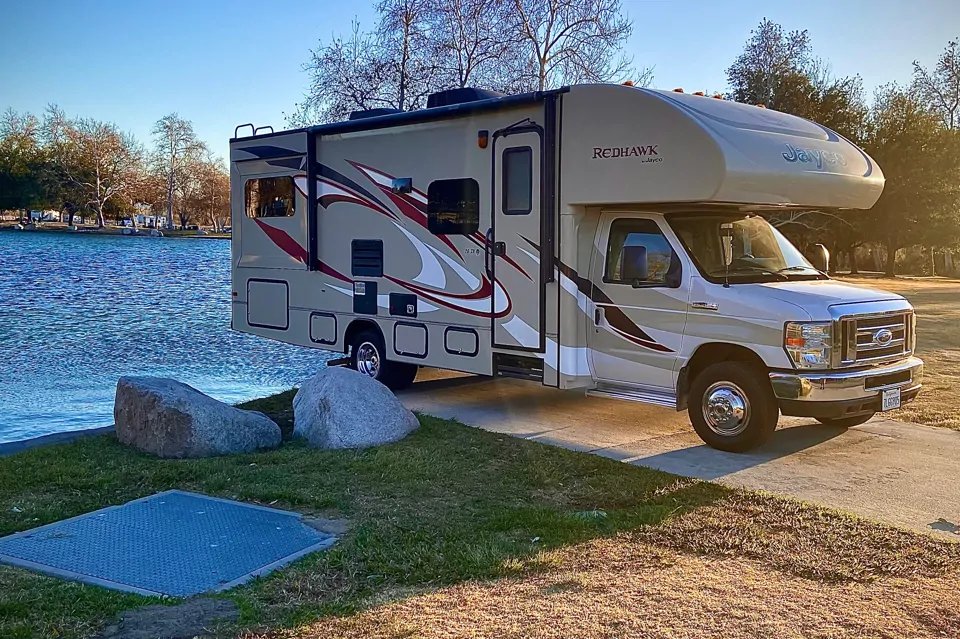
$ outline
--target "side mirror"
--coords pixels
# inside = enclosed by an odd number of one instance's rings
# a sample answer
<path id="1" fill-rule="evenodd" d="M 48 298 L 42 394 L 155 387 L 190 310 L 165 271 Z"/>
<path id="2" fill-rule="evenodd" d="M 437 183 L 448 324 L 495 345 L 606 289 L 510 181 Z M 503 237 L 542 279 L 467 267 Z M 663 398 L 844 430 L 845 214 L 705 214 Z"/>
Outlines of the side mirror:
<path id="1" fill-rule="evenodd" d="M 811 262 L 815 268 L 825 273 L 829 272 L 830 255 L 829 250 L 822 244 L 816 244 L 813 249 L 811 258 Z"/>
<path id="2" fill-rule="evenodd" d="M 621 259 L 621 271 L 620 276 L 621 280 L 631 282 L 642 281 L 646 281 L 648 277 L 647 252 L 646 247 L 635 245 L 627 245 L 622 248 Z"/>

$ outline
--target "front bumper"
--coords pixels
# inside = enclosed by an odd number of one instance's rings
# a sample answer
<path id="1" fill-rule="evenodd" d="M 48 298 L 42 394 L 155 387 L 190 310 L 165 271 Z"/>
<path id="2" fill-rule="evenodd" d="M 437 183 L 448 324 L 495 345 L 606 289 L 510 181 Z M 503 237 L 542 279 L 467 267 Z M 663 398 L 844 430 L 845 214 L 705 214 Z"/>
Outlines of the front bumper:
<path id="1" fill-rule="evenodd" d="M 770 372 L 769 377 L 783 415 L 823 418 L 840 418 L 880 411 L 882 391 L 893 388 L 901 388 L 901 405 L 911 401 L 917 396 L 922 385 L 923 363 L 919 358 L 911 357 L 901 361 L 850 372 Z"/>

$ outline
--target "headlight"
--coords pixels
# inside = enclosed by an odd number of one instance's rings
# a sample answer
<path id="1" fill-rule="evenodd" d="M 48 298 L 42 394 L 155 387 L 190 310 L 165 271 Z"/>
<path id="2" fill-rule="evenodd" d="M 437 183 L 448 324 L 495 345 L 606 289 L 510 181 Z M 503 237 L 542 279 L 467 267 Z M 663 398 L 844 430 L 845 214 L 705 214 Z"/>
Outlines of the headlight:
<path id="1" fill-rule="evenodd" d="M 785 329 L 784 346 L 787 353 L 797 368 L 812 369 L 826 369 L 830 367 L 832 348 L 832 323 L 813 323 L 791 322 L 786 324 Z"/>

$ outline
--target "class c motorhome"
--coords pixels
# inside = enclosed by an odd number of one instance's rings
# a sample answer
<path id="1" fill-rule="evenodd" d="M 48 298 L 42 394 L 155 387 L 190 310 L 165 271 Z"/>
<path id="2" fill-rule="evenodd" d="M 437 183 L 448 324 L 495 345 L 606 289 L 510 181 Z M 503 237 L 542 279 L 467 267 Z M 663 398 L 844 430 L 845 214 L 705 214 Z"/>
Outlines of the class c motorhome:
<path id="1" fill-rule="evenodd" d="M 509 97 L 464 88 L 432 95 L 425 110 L 358 112 L 348 121 L 289 131 L 261 133 L 231 139 L 233 329 L 289 343 L 345 353 L 354 368 L 396 389 L 410 384 L 423 365 L 482 375 L 520 377 L 546 386 L 688 410 L 694 429 L 710 446 L 739 452 L 760 444 L 774 431 L 780 414 L 813 417 L 825 423 L 848 427 L 913 399 L 921 388 L 922 362 L 915 357 L 915 320 L 912 306 L 898 295 L 836 282 L 817 269 L 763 217 L 766 212 L 819 209 L 837 211 L 871 208 L 884 188 L 881 170 L 865 152 L 822 125 L 772 110 L 701 96 L 615 85 L 585 85 Z"/>

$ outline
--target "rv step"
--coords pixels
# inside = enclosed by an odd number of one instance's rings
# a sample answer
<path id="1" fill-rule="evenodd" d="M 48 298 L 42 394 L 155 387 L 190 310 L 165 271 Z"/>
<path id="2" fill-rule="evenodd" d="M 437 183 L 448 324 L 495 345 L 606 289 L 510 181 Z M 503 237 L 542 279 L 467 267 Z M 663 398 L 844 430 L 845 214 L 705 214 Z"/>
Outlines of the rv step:
<path id="1" fill-rule="evenodd" d="M 529 380 L 543 382 L 543 361 L 538 358 L 503 354 L 495 354 L 495 375 L 498 377 L 505 377 Z"/>
<path id="2" fill-rule="evenodd" d="M 595 389 L 586 390 L 586 396 L 608 398 L 639 402 L 672 408 L 676 408 L 676 396 L 673 392 L 650 389 L 642 389 L 617 385 L 601 384 Z"/>

